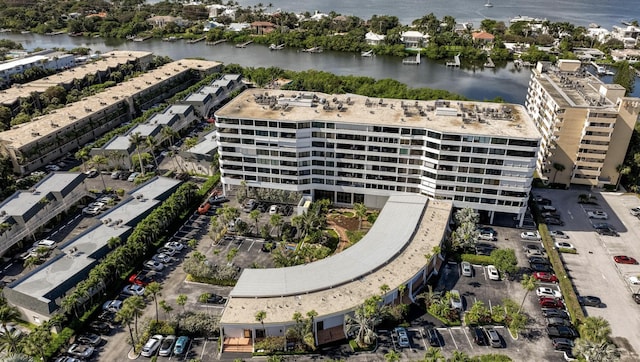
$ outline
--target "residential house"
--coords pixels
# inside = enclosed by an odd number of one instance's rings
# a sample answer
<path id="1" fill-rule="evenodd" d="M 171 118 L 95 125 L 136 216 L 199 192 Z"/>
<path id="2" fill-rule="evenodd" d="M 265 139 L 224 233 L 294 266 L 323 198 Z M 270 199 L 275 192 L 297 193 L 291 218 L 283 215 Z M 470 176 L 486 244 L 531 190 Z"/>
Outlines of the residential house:
<path id="1" fill-rule="evenodd" d="M 261 35 L 270 33 L 275 30 L 276 26 L 273 23 L 265 21 L 255 21 L 250 24 L 253 33 L 256 34 Z"/>
<path id="2" fill-rule="evenodd" d="M 154 16 L 147 19 L 146 21 L 150 24 L 155 28 L 164 28 L 167 24 L 171 23 L 175 23 L 178 27 L 185 27 L 189 25 L 189 21 L 181 17 L 167 16 Z"/>
<path id="3" fill-rule="evenodd" d="M 495 37 L 494 35 L 485 31 L 476 31 L 471 34 L 474 41 L 474 42 L 479 43 L 490 43 L 494 41 Z"/>
<path id="4" fill-rule="evenodd" d="M 383 44 L 386 37 L 386 36 L 382 34 L 378 34 L 371 32 L 367 32 L 365 35 L 365 40 L 367 44 L 375 46 Z"/>
<path id="5" fill-rule="evenodd" d="M 614 61 L 622 61 L 626 60 L 630 63 L 635 63 L 640 61 L 640 49 L 615 49 L 611 51 L 611 56 Z"/>
<path id="6" fill-rule="evenodd" d="M 406 48 L 413 48 L 415 49 L 420 48 L 427 44 L 430 36 L 427 34 L 417 31 L 407 31 L 401 33 L 400 41 L 404 44 Z"/>

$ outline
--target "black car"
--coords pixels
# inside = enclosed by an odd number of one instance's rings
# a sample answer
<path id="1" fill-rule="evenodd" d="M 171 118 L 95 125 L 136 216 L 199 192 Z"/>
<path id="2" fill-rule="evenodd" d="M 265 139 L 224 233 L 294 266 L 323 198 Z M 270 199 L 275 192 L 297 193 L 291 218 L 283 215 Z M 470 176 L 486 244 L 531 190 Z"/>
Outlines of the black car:
<path id="1" fill-rule="evenodd" d="M 546 321 L 547 326 L 572 326 L 571 321 L 567 319 L 559 317 L 548 317 L 547 316 Z"/>
<path id="2" fill-rule="evenodd" d="M 546 329 L 547 333 L 550 338 L 566 338 L 573 339 L 578 337 L 578 333 L 577 332 L 573 327 L 565 326 L 555 326 L 551 327 L 547 327 Z"/>
<path id="3" fill-rule="evenodd" d="M 215 195 L 217 196 L 213 196 L 208 199 L 208 203 L 211 205 L 220 205 L 220 204 L 228 202 L 230 200 L 226 197 L 221 195 Z"/>
<path id="4" fill-rule="evenodd" d="M 596 228 L 596 232 L 601 235 L 612 236 L 619 236 L 619 235 L 616 230 L 610 227 L 602 227 L 600 228 Z"/>
<path id="5" fill-rule="evenodd" d="M 548 308 L 550 309 L 542 309 L 542 314 L 547 318 L 558 318 L 569 319 L 569 315 L 566 311 L 559 309 L 554 309 Z"/>
<path id="6" fill-rule="evenodd" d="M 486 346 L 487 344 L 487 340 L 486 335 L 482 328 L 478 327 L 476 327 L 472 329 L 472 331 L 473 339 L 476 344 L 482 346 Z"/>
<path id="7" fill-rule="evenodd" d="M 549 264 L 534 263 L 530 263 L 530 269 L 534 272 L 550 272 L 553 270 L 552 269 Z"/>
<path id="8" fill-rule="evenodd" d="M 638 304 L 640 304 L 640 294 L 636 293 L 632 294 L 632 297 L 634 301 Z"/>
<path id="9" fill-rule="evenodd" d="M 560 351 L 570 351 L 572 350 L 574 346 L 574 342 L 570 339 L 564 338 L 555 338 L 551 340 L 555 350 Z"/>
<path id="10" fill-rule="evenodd" d="M 578 297 L 580 304 L 581 305 L 585 306 L 600 307 L 602 304 L 601 299 L 597 297 L 593 296 L 580 296 Z"/>
<path id="11" fill-rule="evenodd" d="M 129 177 L 131 173 L 131 172 L 126 171 L 122 171 L 119 176 L 119 179 L 122 180 L 127 180 Z"/>
<path id="12" fill-rule="evenodd" d="M 490 256 L 491 254 L 495 249 L 491 248 L 486 248 L 476 247 L 475 250 L 475 254 L 480 255 L 486 256 Z"/>
<path id="13" fill-rule="evenodd" d="M 430 346 L 436 347 L 440 347 L 440 341 L 438 333 L 435 328 L 425 328 L 424 330 L 425 336 L 429 342 Z"/>
<path id="14" fill-rule="evenodd" d="M 108 323 L 100 321 L 94 321 L 89 325 L 89 329 L 94 332 L 101 334 L 106 335 L 110 333 L 112 328 Z"/>
<path id="15" fill-rule="evenodd" d="M 551 225 L 556 225 L 563 226 L 564 224 L 564 223 L 561 219 L 553 217 L 546 217 L 544 220 L 546 224 Z"/>
<path id="16" fill-rule="evenodd" d="M 206 302 L 209 304 L 225 304 L 227 300 L 227 298 L 225 298 L 219 295 L 215 294 L 211 294 L 207 299 Z"/>
<path id="17" fill-rule="evenodd" d="M 530 264 L 544 264 L 549 265 L 550 263 L 548 259 L 543 257 L 535 256 L 531 256 L 533 257 L 529 257 L 528 260 Z"/>

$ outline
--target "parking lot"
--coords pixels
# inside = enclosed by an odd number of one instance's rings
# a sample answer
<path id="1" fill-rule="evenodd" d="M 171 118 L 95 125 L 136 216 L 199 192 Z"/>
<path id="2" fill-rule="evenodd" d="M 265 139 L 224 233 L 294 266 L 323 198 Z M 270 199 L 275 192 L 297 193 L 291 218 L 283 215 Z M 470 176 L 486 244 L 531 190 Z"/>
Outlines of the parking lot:
<path id="1" fill-rule="evenodd" d="M 539 193 L 552 200 L 554 204 L 564 216 L 565 224 L 562 228 L 570 236 L 569 241 L 575 245 L 578 254 L 562 254 L 569 275 L 573 281 L 579 295 L 589 295 L 599 297 L 603 303 L 601 307 L 583 307 L 586 315 L 603 317 L 611 324 L 613 340 L 627 351 L 623 356 L 626 360 L 638 360 L 638 351 L 640 351 L 640 319 L 637 315 L 639 306 L 632 300 L 631 293 L 638 293 L 638 286 L 630 284 L 628 278 L 640 275 L 640 266 L 614 263 L 613 256 L 622 255 L 640 258 L 640 246 L 637 242 L 640 236 L 640 220 L 630 214 L 630 208 L 640 205 L 638 198 L 633 194 L 593 193 L 595 204 L 578 204 L 578 195 L 586 192 L 575 190 L 562 191 L 556 190 L 544 190 Z M 593 225 L 602 222 L 610 223 L 617 231 L 619 236 L 600 235 L 594 231 Z M 588 211 L 604 211 L 608 216 L 607 220 L 588 219 Z"/>

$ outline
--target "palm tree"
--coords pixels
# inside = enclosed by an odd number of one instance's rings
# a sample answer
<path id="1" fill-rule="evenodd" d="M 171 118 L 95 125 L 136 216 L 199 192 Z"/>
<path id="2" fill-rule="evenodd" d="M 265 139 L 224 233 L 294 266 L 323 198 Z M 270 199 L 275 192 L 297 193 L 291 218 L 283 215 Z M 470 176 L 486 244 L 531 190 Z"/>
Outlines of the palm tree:
<path id="1" fill-rule="evenodd" d="M 586 318 L 579 326 L 579 330 L 581 338 L 589 341 L 595 343 L 607 342 L 611 333 L 611 328 L 608 321 L 601 317 L 597 317 L 591 316 Z"/>
<path id="2" fill-rule="evenodd" d="M 579 337 L 576 341 L 573 351 L 574 355 L 579 356 L 583 356 L 588 362 L 610 362 L 619 360 L 619 354 L 616 348 L 616 346 L 606 341 L 596 343 Z"/>
<path id="3" fill-rule="evenodd" d="M 469 356 L 465 353 L 459 350 L 455 350 L 450 360 L 449 358 L 449 362 L 469 362 L 470 360 Z"/>
<path id="4" fill-rule="evenodd" d="M 6 304 L 0 306 L 0 325 L 2 325 L 2 330 L 3 330 L 1 343 L 3 344 L 3 349 L 7 350 L 10 352 L 17 353 L 18 351 L 19 334 L 11 332 L 8 328 L 8 324 L 19 320 L 21 315 L 17 308 Z"/>
<path id="5" fill-rule="evenodd" d="M 529 292 L 533 291 L 536 287 L 536 281 L 534 277 L 532 275 L 528 274 L 524 274 L 522 277 L 521 284 L 522 286 L 525 290 L 525 294 L 519 308 L 518 313 L 520 313 L 523 307 L 523 305 L 529 293 Z"/>
<path id="6" fill-rule="evenodd" d="M 173 311 L 173 307 L 166 302 L 166 300 L 161 300 L 159 304 L 160 304 L 160 306 L 166 314 L 168 320 L 171 316 L 171 311 Z"/>
<path id="7" fill-rule="evenodd" d="M 115 320 L 123 324 L 126 324 L 130 333 L 131 344 L 134 349 L 137 343 L 136 339 L 134 337 L 133 331 L 131 327 L 131 323 L 134 319 L 134 315 L 132 309 L 128 307 L 123 307 L 116 313 Z"/>
<path id="8" fill-rule="evenodd" d="M 402 356 L 402 355 L 394 350 L 392 350 L 390 351 L 384 355 L 385 361 L 390 362 L 395 362 L 400 360 Z"/>
<path id="9" fill-rule="evenodd" d="M 121 244 L 121 240 L 120 237 L 113 236 L 115 237 L 112 237 L 107 240 L 107 244 L 110 249 L 114 249 L 115 248 Z"/>
<path id="10" fill-rule="evenodd" d="M 34 358 L 30 356 L 20 353 L 15 353 L 17 354 L 12 354 L 2 359 L 3 362 L 35 362 Z"/>
<path id="11" fill-rule="evenodd" d="M 83 167 L 83 171 L 86 172 L 87 171 L 85 162 L 89 160 L 90 158 L 89 151 L 85 148 L 81 148 L 80 150 L 75 153 L 75 158 L 81 161 Z"/>
<path id="12" fill-rule="evenodd" d="M 132 315 L 134 318 L 135 334 L 138 335 L 138 320 L 142 315 L 142 313 L 146 305 L 142 296 L 132 296 L 124 300 L 122 309 L 127 308 L 131 310 Z"/>
<path id="13" fill-rule="evenodd" d="M 555 171 L 552 183 L 553 185 L 555 182 L 556 177 L 558 173 L 558 172 L 562 172 L 565 170 L 565 166 L 564 165 L 560 163 L 554 162 L 552 165 Z"/>
<path id="14" fill-rule="evenodd" d="M 94 155 L 91 160 L 91 163 L 95 166 L 97 166 L 98 171 L 100 175 L 103 185 L 103 190 L 106 190 L 106 184 L 104 179 L 104 175 L 102 172 L 102 166 L 108 165 L 109 163 L 107 158 L 103 155 Z"/>
<path id="15" fill-rule="evenodd" d="M 367 215 L 367 207 L 362 203 L 354 203 L 353 208 L 355 213 L 358 218 L 359 223 L 358 230 L 362 229 L 362 222 L 363 218 Z"/>
<path id="16" fill-rule="evenodd" d="M 144 168 L 142 160 L 142 157 L 140 149 L 143 143 L 145 142 L 144 139 L 139 132 L 137 132 L 130 135 L 129 138 L 130 143 L 135 147 L 136 152 L 138 156 L 139 161 L 142 175 L 144 176 L 145 172 L 144 173 Z"/>
<path id="17" fill-rule="evenodd" d="M 161 294 L 162 286 L 160 283 L 154 281 L 154 282 L 149 283 L 145 288 L 144 292 L 145 296 L 150 296 L 153 301 L 154 301 L 155 307 L 156 318 L 156 322 L 158 322 L 159 318 L 158 313 L 158 304 L 157 297 L 163 295 Z"/>
<path id="18" fill-rule="evenodd" d="M 183 307 L 183 313 L 185 310 L 185 306 L 188 298 L 187 295 L 183 294 L 179 294 L 176 301 L 177 304 Z"/>
<path id="19" fill-rule="evenodd" d="M 618 178 L 616 184 L 616 190 L 618 189 L 623 175 L 628 175 L 631 171 L 631 167 L 621 164 L 616 167 L 616 172 L 618 172 Z"/>
<path id="20" fill-rule="evenodd" d="M 152 135 L 146 137 L 146 144 L 149 148 L 150 151 L 149 151 L 154 161 L 156 168 L 157 171 L 159 167 L 154 151 L 158 147 L 159 143 L 157 139 L 156 140 Z"/>
<path id="21" fill-rule="evenodd" d="M 425 355 L 423 361 L 428 362 L 433 362 L 444 361 L 445 359 L 440 348 L 438 348 L 430 346 L 425 353 Z"/>
<path id="22" fill-rule="evenodd" d="M 355 334 L 355 340 L 359 347 L 365 347 L 374 343 L 377 336 L 374 330 L 375 326 L 381 321 L 382 317 L 379 313 L 368 311 L 364 304 L 356 308 L 353 316 L 347 314 L 345 317 L 345 326 L 348 336 Z"/>
<path id="23" fill-rule="evenodd" d="M 266 331 L 264 327 L 264 320 L 265 320 L 267 316 L 267 312 L 263 310 L 259 310 L 261 311 L 256 312 L 255 316 L 255 320 L 260 323 L 261 323 L 262 327 L 262 329 L 265 333 L 266 336 Z"/>
<path id="24" fill-rule="evenodd" d="M 272 214 L 270 218 L 269 222 L 273 229 L 277 230 L 278 232 L 278 238 L 280 238 L 280 228 L 284 222 L 282 215 L 278 214 Z"/>
<path id="25" fill-rule="evenodd" d="M 255 232 L 257 236 L 259 233 L 259 224 L 258 222 L 261 214 L 260 210 L 255 209 L 257 210 L 252 210 L 249 214 L 250 219 L 254 221 L 255 225 Z"/>
<path id="26" fill-rule="evenodd" d="M 53 341 L 53 337 L 47 322 L 41 326 L 37 327 L 34 331 L 30 333 L 23 339 L 22 344 L 22 348 L 24 352 L 30 354 L 28 355 L 36 356 L 42 361 L 46 361 L 47 348 L 51 343 Z"/>

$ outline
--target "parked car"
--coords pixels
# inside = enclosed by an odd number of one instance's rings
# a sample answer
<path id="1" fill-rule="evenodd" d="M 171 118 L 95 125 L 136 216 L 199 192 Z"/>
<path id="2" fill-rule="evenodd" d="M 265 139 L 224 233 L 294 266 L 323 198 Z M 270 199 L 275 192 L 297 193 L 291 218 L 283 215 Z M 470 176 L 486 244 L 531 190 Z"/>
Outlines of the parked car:
<path id="1" fill-rule="evenodd" d="M 94 332 L 104 335 L 108 335 L 111 331 L 112 328 L 108 323 L 100 321 L 94 321 L 89 324 L 89 329 Z"/>
<path id="2" fill-rule="evenodd" d="M 279 209 L 278 205 L 271 205 L 269 209 L 269 214 L 272 215 L 277 214 Z"/>
<path id="3" fill-rule="evenodd" d="M 550 263 L 548 259 L 540 256 L 532 256 L 528 258 L 528 262 L 531 264 L 545 264 L 549 265 Z"/>
<path id="4" fill-rule="evenodd" d="M 227 298 L 221 296 L 216 294 L 212 294 L 206 299 L 206 303 L 211 304 L 225 304 L 227 300 Z"/>
<path id="5" fill-rule="evenodd" d="M 563 302 L 557 299 L 553 298 L 552 298 L 543 297 L 539 299 L 539 303 L 540 307 L 545 308 L 565 309 Z"/>
<path id="6" fill-rule="evenodd" d="M 479 239 L 483 240 L 494 241 L 497 239 L 493 233 L 491 232 L 481 232 L 478 237 Z"/>
<path id="7" fill-rule="evenodd" d="M 112 180 L 113 179 L 115 180 L 119 179 L 120 175 L 121 175 L 121 171 L 117 170 L 115 171 L 113 171 L 110 176 Z"/>
<path id="8" fill-rule="evenodd" d="M 118 312 L 122 307 L 123 302 L 120 300 L 107 300 L 103 305 L 102 309 L 105 310 L 114 312 Z"/>
<path id="9" fill-rule="evenodd" d="M 99 172 L 95 169 L 92 169 L 88 170 L 84 173 L 86 174 L 88 178 L 94 178 L 98 176 L 99 174 Z"/>
<path id="10" fill-rule="evenodd" d="M 137 172 L 133 172 L 128 176 L 127 181 L 130 182 L 134 182 L 136 178 L 141 174 Z"/>
<path id="11" fill-rule="evenodd" d="M 608 226 L 602 226 L 600 227 L 596 227 L 595 229 L 598 234 L 608 236 L 619 236 L 618 232 L 612 227 Z"/>
<path id="12" fill-rule="evenodd" d="M 502 348 L 502 341 L 500 337 L 500 336 L 496 330 L 492 328 L 488 328 L 486 331 L 487 333 L 489 343 L 491 347 L 496 348 Z"/>
<path id="13" fill-rule="evenodd" d="M 567 234 L 562 231 L 558 230 L 552 230 L 554 231 L 550 231 L 550 235 L 553 237 L 557 239 L 568 239 L 569 237 Z"/>
<path id="14" fill-rule="evenodd" d="M 606 212 L 599 210 L 595 210 L 597 211 L 588 211 L 587 214 L 588 218 L 595 219 L 600 219 L 604 220 L 608 219 L 608 216 Z"/>
<path id="15" fill-rule="evenodd" d="M 55 247 L 56 241 L 47 239 L 43 239 L 43 240 L 38 241 L 33 244 L 34 247 L 44 247 L 48 249 L 54 249 Z"/>
<path id="16" fill-rule="evenodd" d="M 602 305 L 601 299 L 597 297 L 593 296 L 579 296 L 578 298 L 580 305 L 586 306 L 599 307 Z"/>
<path id="17" fill-rule="evenodd" d="M 207 213 L 211 207 L 211 204 L 205 202 L 198 207 L 197 212 L 198 214 L 203 215 Z"/>
<path id="18" fill-rule="evenodd" d="M 131 275 L 128 279 L 130 283 L 145 286 L 154 281 L 155 281 L 155 272 L 149 271 L 145 272 L 139 272 Z"/>
<path id="19" fill-rule="evenodd" d="M 545 224 L 552 225 L 564 226 L 564 223 L 560 218 L 551 216 L 548 216 L 544 218 L 544 220 Z"/>
<path id="20" fill-rule="evenodd" d="M 614 260 L 616 263 L 623 264 L 631 264 L 633 265 L 638 264 L 637 260 L 634 258 L 622 255 L 616 255 L 618 256 L 614 256 Z"/>
<path id="21" fill-rule="evenodd" d="M 152 260 L 157 262 L 162 263 L 166 265 L 171 263 L 173 259 L 171 256 L 161 253 L 157 254 L 155 254 L 152 258 Z"/>
<path id="22" fill-rule="evenodd" d="M 570 339 L 566 338 L 553 338 L 552 341 L 553 346 L 555 350 L 560 351 L 570 351 L 572 350 L 574 346 L 574 342 Z"/>
<path id="23" fill-rule="evenodd" d="M 462 311 L 463 309 L 463 305 L 460 293 L 459 291 L 454 289 L 450 291 L 451 299 L 450 303 L 452 308 L 455 309 Z"/>
<path id="24" fill-rule="evenodd" d="M 176 336 L 174 335 L 168 335 L 163 339 L 158 353 L 160 357 L 161 356 L 170 356 L 173 351 L 173 348 L 176 341 Z"/>
<path id="25" fill-rule="evenodd" d="M 228 202 L 229 200 L 228 198 L 222 195 L 214 195 L 216 196 L 212 196 L 208 199 L 208 203 L 212 205 L 220 205 L 220 204 Z"/>
<path id="26" fill-rule="evenodd" d="M 640 304 L 640 293 L 635 293 L 631 295 L 633 296 L 632 297 L 634 301 L 638 304 Z"/>
<path id="27" fill-rule="evenodd" d="M 533 277 L 537 280 L 543 282 L 550 282 L 557 283 L 558 279 L 556 275 L 548 272 L 535 272 L 534 274 L 533 272 Z"/>
<path id="28" fill-rule="evenodd" d="M 142 286 L 137 284 L 131 284 L 126 286 L 122 289 L 122 293 L 125 294 L 133 296 L 137 295 L 140 296 L 144 295 L 144 290 L 146 289 Z"/>
<path id="29" fill-rule="evenodd" d="M 631 215 L 636 216 L 640 216 L 640 206 L 636 207 L 634 207 L 630 209 L 630 211 Z"/>
<path id="30" fill-rule="evenodd" d="M 574 339 L 578 337 L 578 333 L 573 327 L 565 326 L 554 326 L 552 327 L 547 327 L 546 329 L 547 333 L 550 338 L 563 338 Z"/>
<path id="31" fill-rule="evenodd" d="M 554 317 L 550 318 L 546 318 L 546 322 L 547 326 L 570 326 L 572 325 L 570 320 L 562 318 Z"/>
<path id="32" fill-rule="evenodd" d="M 131 172 L 127 171 L 122 171 L 119 176 L 119 179 L 122 180 L 128 180 L 128 179 L 131 174 Z"/>
<path id="33" fill-rule="evenodd" d="M 148 260 L 143 263 L 143 267 L 147 269 L 158 271 L 160 271 L 164 269 L 164 264 L 161 263 L 154 260 Z"/>
<path id="34" fill-rule="evenodd" d="M 462 275 L 468 277 L 472 277 L 473 275 L 473 268 L 471 264 L 471 263 L 464 261 L 461 264 L 461 271 Z"/>
<path id="35" fill-rule="evenodd" d="M 81 335 L 76 339 L 79 343 L 92 346 L 94 347 L 99 346 L 102 342 L 103 340 L 100 335 L 99 335 L 92 333 L 87 333 Z"/>
<path id="36" fill-rule="evenodd" d="M 67 351 L 68 354 L 74 357 L 85 360 L 90 358 L 96 350 L 92 347 L 87 345 L 79 344 L 72 344 L 68 350 Z"/>
<path id="37" fill-rule="evenodd" d="M 174 349 L 173 351 L 174 355 L 180 355 L 184 354 L 189 346 L 189 338 L 186 336 L 180 336 L 177 340 L 175 344 Z"/>
<path id="38" fill-rule="evenodd" d="M 576 250 L 576 249 L 571 243 L 565 242 L 555 242 L 554 246 L 559 249 L 565 249 Z"/>
<path id="39" fill-rule="evenodd" d="M 552 272 L 552 269 L 550 265 L 549 264 L 531 263 L 530 262 L 529 268 L 530 268 L 532 272 Z"/>
<path id="40" fill-rule="evenodd" d="M 536 295 L 539 297 L 561 298 L 562 298 L 562 296 L 561 292 L 552 288 L 546 287 L 538 287 L 536 290 Z"/>
<path id="41" fill-rule="evenodd" d="M 254 210 L 258 205 L 257 201 L 254 199 L 249 199 L 243 206 L 243 211 L 246 212 L 250 212 Z"/>
<path id="42" fill-rule="evenodd" d="M 522 232 L 520 235 L 521 239 L 528 240 L 533 240 L 537 241 L 541 240 L 540 234 L 536 231 L 525 231 L 527 232 Z"/>
<path id="43" fill-rule="evenodd" d="M 484 346 L 488 344 L 487 341 L 486 335 L 481 327 L 476 327 L 472 329 L 473 340 L 477 345 Z"/>
<path id="44" fill-rule="evenodd" d="M 435 347 L 441 347 L 439 335 L 436 329 L 434 328 L 425 328 L 424 330 L 424 334 L 429 343 L 430 346 Z"/>
<path id="45" fill-rule="evenodd" d="M 98 215 L 102 210 L 100 207 L 96 206 L 88 206 L 82 209 L 82 213 L 85 215 L 92 216 Z"/>
<path id="46" fill-rule="evenodd" d="M 164 244 L 165 247 L 172 248 L 178 251 L 178 252 L 182 250 L 184 247 L 184 245 L 182 243 L 174 241 L 171 241 Z"/>
<path id="47" fill-rule="evenodd" d="M 526 244 L 523 247 L 523 251 L 524 249 L 525 253 L 535 252 L 544 253 L 545 251 L 543 246 L 538 244 Z"/>
<path id="48" fill-rule="evenodd" d="M 147 357 L 151 357 L 156 354 L 159 348 L 163 338 L 163 336 L 159 335 L 153 335 L 145 344 L 142 349 L 141 354 L 142 356 Z"/>
<path id="49" fill-rule="evenodd" d="M 55 359 L 55 362 L 81 362 L 81 360 L 70 356 L 62 356 Z"/>
<path id="50" fill-rule="evenodd" d="M 565 310 L 552 308 L 543 308 L 542 311 L 543 316 L 547 318 L 558 318 L 569 319 L 570 317 L 568 313 Z"/>
<path id="51" fill-rule="evenodd" d="M 176 254 L 177 254 L 177 250 L 169 247 L 162 247 L 157 250 L 158 254 L 162 254 L 172 257 Z"/>
<path id="52" fill-rule="evenodd" d="M 499 281 L 500 279 L 500 275 L 497 269 L 494 265 L 488 265 L 487 268 L 488 278 L 491 280 Z"/>
<path id="53" fill-rule="evenodd" d="M 394 330 L 396 334 L 398 341 L 398 346 L 402 348 L 406 348 L 410 347 L 410 343 L 406 329 L 402 327 L 396 327 Z"/>

